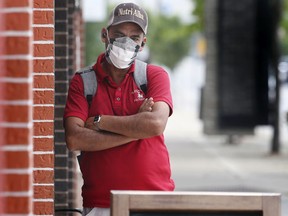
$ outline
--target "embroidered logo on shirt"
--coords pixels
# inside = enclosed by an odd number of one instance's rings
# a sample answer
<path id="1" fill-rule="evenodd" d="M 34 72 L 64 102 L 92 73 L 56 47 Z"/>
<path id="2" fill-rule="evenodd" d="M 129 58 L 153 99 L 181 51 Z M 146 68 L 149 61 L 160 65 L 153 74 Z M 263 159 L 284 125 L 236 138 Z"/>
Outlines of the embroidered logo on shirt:
<path id="1" fill-rule="evenodd" d="M 137 89 L 138 90 L 134 90 L 132 93 L 134 96 L 134 102 L 141 101 L 143 101 L 145 98 L 142 91 L 141 91 Z"/>

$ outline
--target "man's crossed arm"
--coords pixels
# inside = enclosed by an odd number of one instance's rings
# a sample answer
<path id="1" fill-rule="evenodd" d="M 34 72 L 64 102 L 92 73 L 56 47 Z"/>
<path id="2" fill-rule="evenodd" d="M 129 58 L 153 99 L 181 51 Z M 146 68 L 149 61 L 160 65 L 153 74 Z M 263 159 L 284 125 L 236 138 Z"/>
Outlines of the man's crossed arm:
<path id="1" fill-rule="evenodd" d="M 139 109 L 138 113 L 130 116 L 115 116 L 105 115 L 101 116 L 101 120 L 98 125 L 100 130 L 94 125 L 94 117 L 88 118 L 86 122 L 76 117 L 68 117 L 65 121 L 65 135 L 67 147 L 71 150 L 90 151 L 97 151 L 111 148 L 125 144 L 135 140 L 156 136 L 163 133 L 168 119 L 170 108 L 165 102 L 155 102 L 154 104 L 153 97 L 145 100 Z"/>

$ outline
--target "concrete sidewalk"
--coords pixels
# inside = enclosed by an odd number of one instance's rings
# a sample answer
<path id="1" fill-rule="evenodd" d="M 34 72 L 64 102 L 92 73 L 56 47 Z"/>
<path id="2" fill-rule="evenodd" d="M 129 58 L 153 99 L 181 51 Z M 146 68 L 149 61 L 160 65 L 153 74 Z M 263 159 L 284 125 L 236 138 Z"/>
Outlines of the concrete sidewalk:
<path id="1" fill-rule="evenodd" d="M 282 140 L 281 154 L 277 155 L 270 155 L 271 129 L 267 128 L 258 128 L 255 132 L 255 136 L 249 136 L 241 137 L 238 144 L 231 145 L 226 143 L 227 137 L 221 136 L 205 136 L 202 132 L 202 126 L 196 115 L 191 112 L 175 112 L 169 120 L 165 133 L 167 145 L 170 153 L 173 177 L 176 184 L 176 190 L 187 191 L 219 191 L 252 192 L 276 192 L 282 194 L 282 216 L 288 216 L 288 140 Z"/>

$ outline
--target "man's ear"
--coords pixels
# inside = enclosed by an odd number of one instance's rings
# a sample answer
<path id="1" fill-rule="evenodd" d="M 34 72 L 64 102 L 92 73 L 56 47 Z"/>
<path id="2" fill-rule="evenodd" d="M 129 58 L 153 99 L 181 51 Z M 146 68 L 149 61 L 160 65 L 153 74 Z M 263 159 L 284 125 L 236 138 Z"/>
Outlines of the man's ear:
<path id="1" fill-rule="evenodd" d="M 141 44 L 140 51 L 142 51 L 146 43 L 147 39 L 144 35 L 144 37 L 143 40 Z"/>
<path id="2" fill-rule="evenodd" d="M 101 41 L 104 43 L 106 43 L 108 39 L 107 36 L 107 32 L 105 28 L 102 28 L 101 33 Z"/>

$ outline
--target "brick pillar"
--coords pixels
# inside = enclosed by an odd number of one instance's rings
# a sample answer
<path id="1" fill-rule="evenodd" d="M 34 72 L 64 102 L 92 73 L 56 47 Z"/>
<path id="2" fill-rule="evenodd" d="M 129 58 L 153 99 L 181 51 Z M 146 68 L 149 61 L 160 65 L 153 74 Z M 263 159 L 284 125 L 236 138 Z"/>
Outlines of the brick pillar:
<path id="1" fill-rule="evenodd" d="M 80 6 L 76 11 L 76 5 L 75 0 L 65 0 L 61 1 L 55 1 L 56 16 L 55 23 L 55 55 L 56 60 L 55 69 L 55 127 L 54 135 L 55 133 L 55 207 L 59 209 L 62 208 L 77 208 L 81 207 L 81 198 L 79 197 L 80 185 L 78 181 L 79 176 L 75 153 L 69 152 L 66 147 L 62 118 L 67 96 L 68 86 L 69 81 L 74 74 L 76 70 L 82 67 L 83 61 L 82 62 L 83 54 L 83 36 L 76 41 L 75 23 L 79 26 L 79 20 L 82 20 L 81 11 Z M 76 54 L 81 57 L 76 58 Z"/>
<path id="2" fill-rule="evenodd" d="M 4 140 L 4 136 L 0 136 L 0 171 L 1 171 L 5 168 L 3 159 L 4 155 L 3 153 L 2 146 L 4 146 L 5 142 Z M 4 68 L 5 66 L 5 60 L 1 58 L 4 54 L 4 47 L 5 41 L 2 39 L 0 39 L 0 68 Z M 0 13 L 0 33 L 4 32 L 5 31 L 4 14 L 2 13 Z M 5 206 L 3 197 L 1 195 L 0 197 L 0 215 L 2 215 L 4 211 L 4 206 Z M 2 194 L 4 185 L 3 174 L 4 173 L 0 172 L 0 194 L 1 192 Z M 0 107 L 0 123 L 1 125 L 4 121 L 4 109 L 1 104 Z M 0 94 L 0 103 L 2 104 L 4 100 L 4 94 Z M 1 82 L 0 85 L 0 92 L 4 92 L 4 86 Z M 4 72 L 2 71 L 0 71 L 0 79 L 1 81 L 4 77 Z M 0 2 L 0 9 L 1 11 L 4 7 L 4 6 L 3 2 Z M 0 129 L 2 131 L 4 131 L 1 126 Z"/>
<path id="3" fill-rule="evenodd" d="M 63 126 L 63 113 L 66 101 L 68 86 L 68 0 L 63 0 L 61 1 L 55 0 L 55 60 L 56 58 L 55 67 L 55 132 L 54 130 L 55 138 L 55 208 L 61 209 L 62 208 L 68 208 L 68 151 L 66 147 L 64 131 Z"/>
<path id="4" fill-rule="evenodd" d="M 34 39 L 33 43 L 34 47 L 34 76 L 33 95 L 34 99 L 33 104 L 34 111 L 33 115 L 34 129 L 34 134 L 33 138 L 34 142 L 34 185 L 34 215 L 50 215 L 54 214 L 54 154 L 53 148 L 54 142 L 53 136 L 54 134 L 54 54 L 54 0 L 34 0 L 33 27 L 34 35 Z"/>
<path id="5" fill-rule="evenodd" d="M 75 15 L 75 0 L 68 0 L 68 76 L 69 80 L 71 79 L 75 72 L 75 59 L 74 57 L 76 49 L 75 42 L 74 21 Z M 75 160 L 76 156 L 74 152 L 69 152 L 68 163 L 68 180 L 69 178 L 68 185 L 68 201 L 70 209 L 75 207 L 75 199 L 76 193 L 75 182 L 76 174 L 75 176 L 76 166 L 76 162 Z"/>
<path id="6" fill-rule="evenodd" d="M 66 102 L 69 81 L 74 74 L 76 70 L 83 66 L 83 40 L 82 15 L 81 8 L 78 4 L 80 1 L 75 2 L 75 0 L 63 0 L 61 1 L 55 0 L 55 80 L 55 128 L 54 132 L 55 138 L 55 209 L 76 208 L 80 208 L 82 203 L 79 196 L 80 192 L 81 182 L 79 184 L 80 175 L 76 159 L 76 154 L 73 152 L 68 152 L 65 141 L 63 125 L 63 113 Z"/>
<path id="7" fill-rule="evenodd" d="M 1 189 L 0 194 L 1 200 L 0 209 L 0 214 L 27 215 L 31 215 L 33 207 L 32 172 L 32 134 L 33 130 L 32 113 L 32 55 L 33 51 L 32 46 L 32 0 L 26 0 L 10 1 L 6 0 L 0 2 L 0 64 L 0 87 L 1 91 L 0 106 L 0 113 L 1 119 L 0 123 L 1 139 L 1 174 L 5 181 Z"/>

